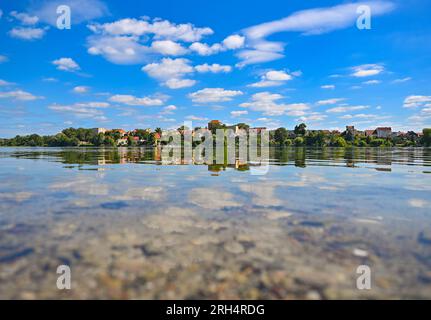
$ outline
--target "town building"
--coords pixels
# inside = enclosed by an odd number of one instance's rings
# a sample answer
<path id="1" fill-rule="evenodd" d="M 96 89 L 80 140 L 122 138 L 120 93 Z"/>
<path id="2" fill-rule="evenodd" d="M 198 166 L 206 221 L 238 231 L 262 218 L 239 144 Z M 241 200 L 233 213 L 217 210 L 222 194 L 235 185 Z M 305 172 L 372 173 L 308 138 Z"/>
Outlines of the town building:
<path id="1" fill-rule="evenodd" d="M 94 128 L 92 129 L 94 133 L 98 134 L 103 133 L 103 134 L 109 131 L 108 129 L 102 128 Z"/>
<path id="2" fill-rule="evenodd" d="M 392 128 L 390 127 L 377 127 L 375 131 L 375 136 L 376 134 L 377 138 L 387 138 L 391 137 L 392 133 Z"/>
<path id="3" fill-rule="evenodd" d="M 266 131 L 268 129 L 265 127 L 253 127 L 255 128 L 250 128 L 250 130 L 255 130 L 259 135 L 262 131 Z"/>
<path id="4" fill-rule="evenodd" d="M 365 135 L 366 137 L 370 136 L 374 136 L 375 130 L 365 130 Z"/>
<path id="5" fill-rule="evenodd" d="M 115 132 L 121 133 L 120 134 L 122 137 L 126 135 L 126 131 L 122 129 L 113 129 L 110 131 Z"/>

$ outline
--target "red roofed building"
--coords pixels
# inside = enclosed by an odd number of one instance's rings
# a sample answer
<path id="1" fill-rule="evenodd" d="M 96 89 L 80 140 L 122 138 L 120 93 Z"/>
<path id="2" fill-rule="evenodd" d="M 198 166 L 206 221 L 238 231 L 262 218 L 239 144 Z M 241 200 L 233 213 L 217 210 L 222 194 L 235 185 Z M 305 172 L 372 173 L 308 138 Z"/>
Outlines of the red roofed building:
<path id="1" fill-rule="evenodd" d="M 367 136 L 373 136 L 375 134 L 375 130 L 365 130 L 365 136 L 369 137 Z"/>
<path id="2" fill-rule="evenodd" d="M 392 131 L 391 127 L 380 127 L 375 130 L 378 138 L 387 138 L 391 137 L 392 133 Z"/>

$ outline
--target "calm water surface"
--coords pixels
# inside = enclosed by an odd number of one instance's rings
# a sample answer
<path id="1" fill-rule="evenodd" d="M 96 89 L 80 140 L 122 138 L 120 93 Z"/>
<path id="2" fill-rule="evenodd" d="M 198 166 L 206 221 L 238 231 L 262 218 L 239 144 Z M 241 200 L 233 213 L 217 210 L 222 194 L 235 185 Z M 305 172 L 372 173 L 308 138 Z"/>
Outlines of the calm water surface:
<path id="1" fill-rule="evenodd" d="M 158 149 L 0 148 L 0 298 L 111 298 L 120 299 L 133 298 L 156 299 L 162 298 L 269 299 L 404 298 L 431 298 L 431 149 L 314 149 L 292 148 L 271 150 L 270 166 L 267 175 L 251 175 L 249 164 L 241 162 L 228 166 L 215 165 L 165 164 Z M 56 286 L 58 265 L 70 265 L 72 272 L 72 291 L 59 291 Z M 363 291 L 356 289 L 356 267 L 368 264 L 372 273 L 372 289 Z"/>

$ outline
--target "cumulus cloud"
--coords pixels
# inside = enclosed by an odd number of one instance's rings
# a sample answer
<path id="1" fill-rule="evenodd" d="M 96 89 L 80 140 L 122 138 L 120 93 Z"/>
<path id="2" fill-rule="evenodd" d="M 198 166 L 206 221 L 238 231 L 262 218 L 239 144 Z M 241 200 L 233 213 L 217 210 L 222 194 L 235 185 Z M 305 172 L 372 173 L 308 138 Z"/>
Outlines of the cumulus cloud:
<path id="1" fill-rule="evenodd" d="M 41 28 L 21 27 L 16 27 L 9 31 L 9 35 L 14 38 L 16 38 L 24 40 L 29 40 L 29 41 L 43 38 L 46 32 L 46 28 Z"/>
<path id="2" fill-rule="evenodd" d="M 389 117 L 387 116 L 382 116 L 374 114 L 366 114 L 360 113 L 362 114 L 353 114 L 355 115 L 347 114 L 340 117 L 338 118 L 343 119 L 371 119 L 375 120 L 380 119 L 385 119 Z"/>
<path id="3" fill-rule="evenodd" d="M 149 76 L 156 79 L 171 89 L 175 89 L 193 86 L 195 83 L 195 81 L 190 79 L 184 79 L 184 76 L 194 72 L 194 68 L 190 65 L 190 61 L 186 59 L 182 58 L 173 59 L 169 58 L 163 58 L 160 62 L 148 64 L 143 67 L 142 71 L 146 72 Z"/>
<path id="4" fill-rule="evenodd" d="M 333 98 L 331 99 L 321 100 L 317 102 L 317 105 L 332 105 L 345 100 L 344 98 Z"/>
<path id="5" fill-rule="evenodd" d="M 412 95 L 405 98 L 403 106 L 405 108 L 414 108 L 427 106 L 427 107 L 431 106 L 431 96 L 416 95 Z"/>
<path id="6" fill-rule="evenodd" d="M 264 87 L 279 86 L 283 84 L 288 81 L 293 79 L 293 76 L 284 71 L 281 71 L 271 70 L 262 75 L 260 81 L 249 85 L 251 87 L 261 88 Z"/>
<path id="7" fill-rule="evenodd" d="M 77 86 L 73 88 L 73 92 L 75 93 L 82 94 L 87 93 L 90 89 L 90 87 L 86 86 Z"/>
<path id="8" fill-rule="evenodd" d="M 209 118 L 202 117 L 191 115 L 190 115 L 186 117 L 187 120 L 196 121 L 207 121 L 208 119 Z"/>
<path id="9" fill-rule="evenodd" d="M 363 64 L 365 65 L 361 65 L 353 67 L 352 68 L 353 71 L 352 76 L 357 77 L 368 77 L 377 75 L 383 72 L 384 71 L 384 67 L 380 64 Z"/>
<path id="10" fill-rule="evenodd" d="M 224 48 L 232 50 L 241 48 L 244 46 L 245 38 L 245 37 L 238 35 L 231 35 L 229 36 L 223 40 L 222 45 L 223 43 Z"/>
<path id="11" fill-rule="evenodd" d="M 134 36 L 91 36 L 87 38 L 88 53 L 92 55 L 98 55 L 102 56 L 109 61 L 116 64 L 131 64 L 144 63 L 149 61 L 155 56 L 155 50 L 138 42 L 138 37 Z"/>
<path id="12" fill-rule="evenodd" d="M 95 55 L 100 55 L 112 63 L 123 64 L 147 63 L 153 60 L 156 55 L 163 55 L 178 56 L 186 54 L 189 50 L 183 46 L 180 42 L 184 42 L 188 43 L 198 41 L 214 32 L 209 27 L 195 27 L 192 23 L 176 24 L 167 20 L 155 19 L 151 21 L 145 18 L 140 19 L 126 18 L 112 22 L 101 24 L 95 23 L 88 26 L 94 34 L 87 38 L 88 53 Z"/>
<path id="13" fill-rule="evenodd" d="M 248 113 L 248 111 L 246 110 L 242 110 L 238 111 L 231 111 L 230 113 L 232 117 L 240 117 L 244 115 L 247 115 Z"/>
<path id="14" fill-rule="evenodd" d="M 68 58 L 65 57 L 52 61 L 52 64 L 57 66 L 57 69 L 63 71 L 71 72 L 75 72 L 80 70 L 80 66 L 71 58 Z"/>
<path id="15" fill-rule="evenodd" d="M 226 90 L 222 88 L 206 88 L 195 92 L 188 95 L 191 100 L 196 103 L 207 103 L 220 102 L 231 101 L 235 97 L 243 94 L 243 92 L 236 90 Z"/>
<path id="16" fill-rule="evenodd" d="M 283 115 L 296 116 L 303 116 L 307 113 L 305 111 L 309 109 L 308 105 L 304 103 L 297 103 L 291 104 L 279 103 L 278 101 L 284 98 L 281 94 L 275 94 L 268 92 L 261 92 L 253 95 L 250 102 L 240 104 L 241 107 L 248 108 L 251 110 L 261 112 L 265 115 L 270 116 L 279 116 Z"/>
<path id="17" fill-rule="evenodd" d="M 191 44 L 189 48 L 192 51 L 202 56 L 207 56 L 212 55 L 218 53 L 223 50 L 223 47 L 219 44 L 214 44 L 210 46 L 210 45 L 204 43 L 198 42 L 194 42 L 196 43 Z"/>
<path id="18" fill-rule="evenodd" d="M 244 47 L 245 37 L 238 35 L 230 35 L 224 39 L 221 43 L 216 43 L 211 45 L 205 44 L 207 43 L 195 42 L 189 46 L 190 50 L 193 51 L 202 56 L 207 56 L 219 53 L 225 51 L 230 50 L 234 50 Z"/>
<path id="19" fill-rule="evenodd" d="M 207 72 L 216 73 L 227 73 L 231 71 L 232 69 L 232 67 L 227 65 L 222 65 L 215 63 L 210 65 L 206 63 L 204 64 L 195 66 L 195 70 L 200 73 L 209 73 Z"/>
<path id="20" fill-rule="evenodd" d="M 33 16 L 26 13 L 19 12 L 15 11 L 11 11 L 10 14 L 13 17 L 25 25 L 33 25 L 38 23 L 39 19 L 37 16 Z"/>
<path id="21" fill-rule="evenodd" d="M 322 84 L 321 89 L 329 90 L 331 90 L 335 89 L 335 85 L 323 85 Z"/>
<path id="22" fill-rule="evenodd" d="M 177 111 L 177 107 L 174 105 L 169 105 L 165 107 L 164 107 L 162 111 L 161 110 L 160 114 L 168 115 L 166 114 L 173 114 L 176 109 Z"/>
<path id="23" fill-rule="evenodd" d="M 180 44 L 175 42 L 171 40 L 161 40 L 157 41 L 154 41 L 151 45 L 151 46 L 155 51 L 164 55 L 168 55 L 175 56 L 183 55 L 187 53 L 187 50 Z"/>
<path id="24" fill-rule="evenodd" d="M 331 113 L 340 113 L 352 111 L 359 110 L 368 109 L 369 107 L 370 106 L 363 105 L 360 105 L 356 106 L 341 106 L 328 109 L 326 112 Z"/>
<path id="25" fill-rule="evenodd" d="M 30 101 L 40 99 L 44 97 L 39 97 L 25 91 L 21 90 L 14 90 L 16 91 L 0 92 L 0 98 L 9 98 L 22 101 Z"/>
<path id="26" fill-rule="evenodd" d="M 99 24 L 93 24 L 88 27 L 94 32 L 117 36 L 122 35 L 138 36 L 151 35 L 156 39 L 180 40 L 186 42 L 193 42 L 201 40 L 204 36 L 213 34 L 212 29 L 205 27 L 201 28 L 197 27 L 190 23 L 182 24 L 176 24 L 166 20 L 153 19 L 153 22 L 147 20 L 126 18 L 111 23 Z"/>
<path id="27" fill-rule="evenodd" d="M 114 95 L 109 98 L 109 101 L 123 104 L 133 106 L 159 106 L 164 104 L 164 100 L 159 98 L 141 97 L 141 98 L 133 96 L 134 95 Z"/>
<path id="28" fill-rule="evenodd" d="M 102 110 L 100 110 L 110 106 L 109 103 L 103 102 L 88 102 L 84 103 L 77 103 L 69 105 L 65 105 L 53 104 L 48 107 L 51 110 L 62 113 L 71 114 L 77 117 L 84 118 L 92 118 L 99 121 L 103 121 L 107 120 Z"/>
<path id="29" fill-rule="evenodd" d="M 299 117 L 296 121 L 299 122 L 311 122 L 322 121 L 326 119 L 327 117 L 328 116 L 317 112 L 314 112 L 309 114 L 308 115 Z"/>
<path id="30" fill-rule="evenodd" d="M 196 83 L 196 81 L 191 79 L 177 79 L 173 78 L 175 79 L 170 79 L 165 82 L 165 84 L 168 88 L 173 89 L 177 89 L 189 87 L 194 86 Z"/>
<path id="31" fill-rule="evenodd" d="M 29 11 L 40 19 L 40 21 L 56 26 L 57 16 L 56 11 L 58 6 L 63 5 L 67 5 L 71 8 L 73 24 L 77 24 L 102 17 L 109 13 L 107 6 L 101 0 L 45 0 L 36 2 Z"/>

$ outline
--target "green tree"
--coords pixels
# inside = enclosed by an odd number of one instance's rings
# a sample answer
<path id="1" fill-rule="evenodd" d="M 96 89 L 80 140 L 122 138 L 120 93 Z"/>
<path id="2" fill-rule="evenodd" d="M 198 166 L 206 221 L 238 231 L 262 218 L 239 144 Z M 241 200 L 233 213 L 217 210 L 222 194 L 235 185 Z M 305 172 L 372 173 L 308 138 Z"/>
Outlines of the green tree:
<path id="1" fill-rule="evenodd" d="M 137 143 L 133 138 L 132 136 L 128 136 L 127 138 L 128 146 L 136 146 L 137 144 Z"/>
<path id="2" fill-rule="evenodd" d="M 295 125 L 294 132 L 297 136 L 298 135 L 302 136 L 306 134 L 306 126 L 307 128 L 306 124 L 302 123 L 300 124 L 296 126 Z"/>
<path id="3" fill-rule="evenodd" d="M 427 128 L 423 129 L 423 144 L 426 146 L 431 146 L 431 128 Z"/>
<path id="4" fill-rule="evenodd" d="M 105 145 L 110 146 L 115 146 L 117 145 L 115 141 L 112 137 L 109 136 L 105 138 L 104 143 Z"/>
<path id="5" fill-rule="evenodd" d="M 343 137 L 339 136 L 335 138 L 331 144 L 333 145 L 331 146 L 340 147 L 347 147 L 348 144 L 347 143 Z"/>
<path id="6" fill-rule="evenodd" d="M 288 137 L 288 133 L 286 129 L 282 127 L 281 127 L 277 129 L 276 129 L 274 133 L 274 138 L 275 142 L 279 144 L 283 144 Z"/>
<path id="7" fill-rule="evenodd" d="M 304 144 L 304 139 L 301 137 L 296 137 L 294 140 L 294 145 L 297 146 L 303 146 Z"/>

